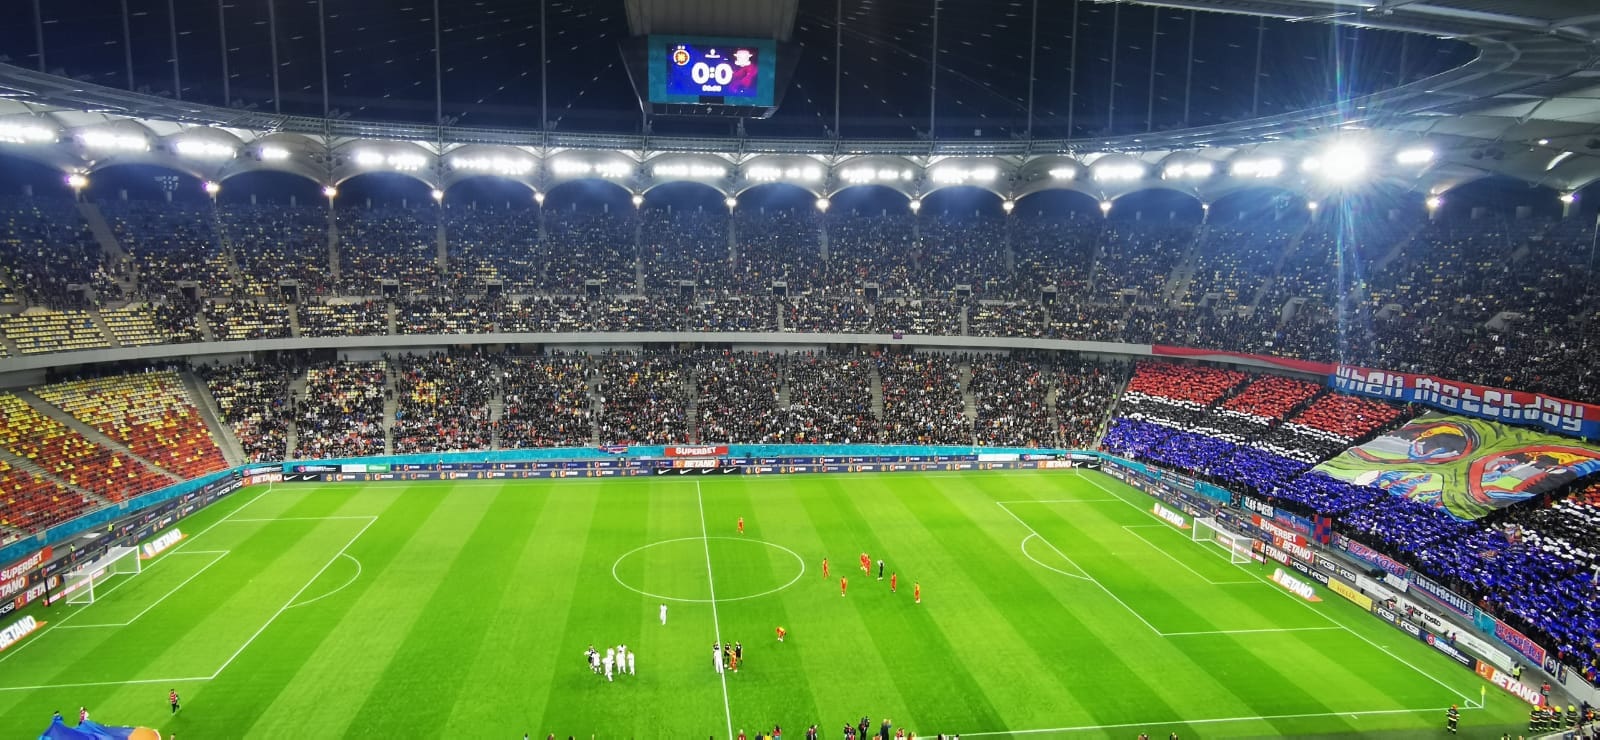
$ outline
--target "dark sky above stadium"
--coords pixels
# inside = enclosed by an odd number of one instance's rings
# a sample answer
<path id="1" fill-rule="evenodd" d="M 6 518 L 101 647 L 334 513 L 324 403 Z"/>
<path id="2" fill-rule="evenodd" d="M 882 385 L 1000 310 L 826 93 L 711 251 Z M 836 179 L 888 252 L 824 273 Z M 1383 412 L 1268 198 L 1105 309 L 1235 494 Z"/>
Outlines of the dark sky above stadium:
<path id="1" fill-rule="evenodd" d="M 1035 29 L 1032 0 L 941 0 L 938 24 L 938 135 L 951 138 L 1020 136 L 1026 131 L 1030 37 L 1036 30 L 1033 129 L 1036 137 L 1090 136 L 1205 125 L 1293 111 L 1414 80 L 1470 60 L 1473 50 L 1463 43 L 1391 33 L 1117 4 L 1040 0 Z M 319 18 L 325 34 L 330 107 L 352 118 L 426 122 L 435 120 L 434 4 L 432 0 L 176 0 L 77 0 L 42 4 L 45 68 L 106 85 L 127 88 L 130 58 L 133 89 L 173 95 L 173 30 L 183 99 L 311 115 L 324 112 Z M 551 125 L 562 131 L 639 131 L 641 115 L 617 47 L 629 35 L 621 0 L 546 0 L 543 30 L 538 0 L 445 0 L 439 5 L 444 113 L 460 125 L 538 128 L 540 115 L 540 30 L 548 47 L 548 109 Z M 824 136 L 834 123 L 835 61 L 842 61 L 841 132 L 848 138 L 913 138 L 926 134 L 929 119 L 934 0 L 843 0 L 843 52 L 835 55 L 835 0 L 802 0 L 793 36 L 802 57 L 774 118 L 747 124 L 751 135 Z M 0 24 L 0 55 L 11 63 L 34 68 L 39 64 L 31 6 L 20 2 L 11 22 Z M 731 124 L 663 120 L 656 130 L 720 133 Z M 273 96 L 273 27 L 277 27 L 277 94 Z M 129 44 L 124 43 L 122 3 L 126 3 Z M 1253 80 L 1259 46 L 1262 73 Z"/>

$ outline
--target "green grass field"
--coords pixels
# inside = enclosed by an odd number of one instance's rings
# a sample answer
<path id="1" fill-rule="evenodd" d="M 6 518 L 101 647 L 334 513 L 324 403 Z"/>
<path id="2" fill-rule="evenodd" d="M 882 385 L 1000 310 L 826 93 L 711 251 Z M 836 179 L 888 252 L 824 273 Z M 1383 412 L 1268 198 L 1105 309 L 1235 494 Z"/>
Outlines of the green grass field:
<path id="1" fill-rule="evenodd" d="M 184 738 L 467 737 L 720 738 L 781 724 L 792 739 L 816 722 L 828 739 L 865 713 L 932 738 L 938 731 L 976 737 L 1202 737 L 1348 736 L 1443 737 L 1444 708 L 1468 701 L 1461 737 L 1495 737 L 1525 721 L 1525 706 L 1493 689 L 1481 709 L 1478 678 L 1331 593 L 1313 605 L 1268 582 L 1262 565 L 1242 566 L 1148 514 L 1149 498 L 1097 472 L 999 472 L 286 486 L 243 491 L 182 523 L 188 538 L 88 606 L 34 611 L 48 626 L 0 655 L 0 737 L 34 737 L 57 708 L 69 717 L 83 704 L 103 723 L 148 725 Z M 608 684 L 582 665 L 584 648 L 620 643 L 637 654 L 637 673 Z M 745 664 L 737 674 L 714 672 L 710 649 L 717 638 L 744 643 Z M 863 550 L 901 575 L 899 593 L 857 567 Z M 167 689 L 183 695 L 183 711 L 169 717 Z M 923 586 L 923 602 L 913 604 L 912 583 Z"/>

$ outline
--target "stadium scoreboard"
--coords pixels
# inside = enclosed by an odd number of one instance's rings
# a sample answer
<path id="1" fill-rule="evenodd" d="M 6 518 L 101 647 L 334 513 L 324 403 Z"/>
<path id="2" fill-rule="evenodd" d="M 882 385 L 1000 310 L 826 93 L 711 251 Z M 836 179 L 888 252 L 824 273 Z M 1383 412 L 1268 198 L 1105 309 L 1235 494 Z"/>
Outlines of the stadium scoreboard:
<path id="1" fill-rule="evenodd" d="M 760 109 L 774 108 L 779 74 L 778 43 L 770 39 L 731 38 L 665 35 L 652 35 L 647 37 L 643 62 L 647 87 L 646 102 L 656 106 L 689 106 L 745 110 L 743 115 L 760 116 Z"/>

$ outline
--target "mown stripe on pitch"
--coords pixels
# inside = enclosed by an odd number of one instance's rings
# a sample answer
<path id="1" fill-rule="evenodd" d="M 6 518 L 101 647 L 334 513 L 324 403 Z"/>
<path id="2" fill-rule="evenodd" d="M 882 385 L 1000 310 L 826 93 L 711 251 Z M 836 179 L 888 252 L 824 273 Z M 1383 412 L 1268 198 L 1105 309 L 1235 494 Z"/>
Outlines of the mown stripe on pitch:
<path id="1" fill-rule="evenodd" d="M 313 674 L 323 669 L 321 656 L 339 649 L 335 636 L 344 618 L 370 595 L 379 574 L 385 571 L 444 500 L 433 496 L 408 494 L 429 484 L 364 486 L 351 492 L 349 505 L 363 507 L 362 512 L 379 518 L 346 552 L 363 562 L 363 576 L 338 594 L 306 608 L 286 611 L 250 650 L 245 651 L 231 667 L 204 689 L 202 703 L 185 701 L 193 706 L 205 706 L 207 711 L 180 714 L 171 730 L 188 729 L 204 735 L 270 734 L 279 723 L 306 722 L 307 707 L 315 707 L 327 691 L 341 691 L 338 681 L 322 687 L 312 683 L 321 679 Z"/>
<path id="2" fill-rule="evenodd" d="M 1014 547 L 999 549 L 1008 536 L 997 530 L 986 530 L 981 542 L 951 530 L 940 542 L 972 581 L 983 586 L 976 591 L 994 605 L 993 612 L 1017 634 L 1021 646 L 1033 652 L 1040 671 L 1024 681 L 1039 683 L 1042 675 L 1054 681 L 1072 700 L 1070 706 L 1039 707 L 1039 713 L 1058 718 L 1051 725 L 1070 723 L 1073 716 L 1086 716 L 1099 723 L 1124 721 L 1137 710 L 1170 711 L 1157 686 L 1144 681 L 1124 656 L 1153 638 L 1133 631 L 1145 629 L 1139 624 L 1110 627 L 1098 617 L 1118 608 L 1087 582 L 1064 592 L 1047 587 L 1042 579 L 1063 578 L 1024 560 Z M 969 497 L 963 483 L 939 480 L 935 485 L 939 495 L 917 494 L 914 509 L 919 515 L 935 515 L 940 511 L 955 511 Z M 1019 728 L 1021 718 L 1007 717 L 997 725 L 972 725 L 969 730 Z M 1028 533 L 1008 516 L 1002 525 L 1014 532 L 1018 541 Z M 974 500 L 968 505 L 999 508 L 990 501 Z M 999 481 L 983 481 L 989 485 L 1006 485 Z"/>
<path id="3" fill-rule="evenodd" d="M 832 594 L 817 588 L 819 555 L 818 534 L 797 497 L 795 487 L 741 476 L 706 480 L 704 487 L 707 516 L 733 522 L 744 511 L 747 536 L 791 548 L 801 557 L 806 571 L 799 581 L 785 591 L 761 598 L 718 604 L 725 630 L 750 637 L 746 644 L 750 665 L 729 688 L 736 729 L 779 724 L 798 736 L 813 722 L 826 729 L 823 710 L 807 669 L 808 646 L 832 639 L 826 629 L 813 629 L 818 625 L 808 612 L 807 603 Z M 757 582 L 768 581 L 776 588 L 795 577 L 796 563 L 787 554 L 775 549 L 753 565 Z M 776 642 L 775 628 L 782 624 L 791 634 L 782 645 Z"/>
<path id="4" fill-rule="evenodd" d="M 399 549 L 383 566 L 365 569 L 370 586 L 334 623 L 323 623 L 328 633 L 319 647 L 297 671 L 289 688 L 278 699 L 289 706 L 275 706 L 257 724 L 265 733 L 295 736 L 307 734 L 343 734 L 351 723 L 363 723 L 371 719 L 356 714 L 382 672 L 398 652 L 405 649 L 424 602 L 439 585 L 431 576 L 441 560 L 447 560 L 483 515 L 489 499 L 466 496 L 459 500 L 441 495 L 434 486 L 405 490 L 401 497 L 429 499 L 425 518 L 413 521 L 405 537 L 392 544 Z M 315 714 L 302 711 L 307 706 L 317 706 Z M 310 613 L 314 608 L 294 611 Z M 291 611 L 289 618 L 301 618 Z"/>
<path id="5" fill-rule="evenodd" d="M 1156 716 L 1156 708 L 1139 703 L 1144 696 L 1159 696 L 1184 712 L 1243 712 L 1245 707 L 1211 677 L 1216 666 L 1196 664 L 1140 622 L 1096 587 L 1090 587 L 1079 602 L 1060 601 L 1062 609 L 1082 618 L 1088 649 L 1115 649 L 1117 656 L 1129 656 L 1125 673 L 1137 684 L 1123 686 L 1122 676 L 1113 671 L 1094 672 L 1094 681 L 1081 681 L 1080 696 L 1097 698 L 1095 709 L 1116 702 L 1117 715 L 1099 712 L 1095 720 L 1105 725 Z M 1095 489 L 1086 487 L 1074 476 L 1049 476 L 1054 487 L 1037 494 L 1038 499 L 1079 499 L 1093 497 Z M 1087 561 L 1082 538 L 1074 538 L 1058 544 L 1078 561 Z M 1014 555 L 1014 563 L 1030 570 L 1037 582 L 1050 574 Z M 990 490 L 991 497 L 1001 500 L 1020 498 L 1017 491 L 1007 493 Z M 1072 504 L 1063 506 L 1063 516 L 1095 504 Z M 1017 508 L 1025 513 L 1051 506 L 1022 504 Z M 1117 568 L 1139 568 L 1138 561 L 1118 562 Z M 1021 529 L 1009 516 L 1004 524 L 1010 531 Z M 1047 635 L 1060 628 L 1047 623 L 1041 633 Z M 1082 663 L 1076 654 L 1069 654 L 1066 664 Z M 1060 726 L 1061 722 L 1045 722 L 1043 726 Z M 1182 687 L 1180 691 L 1168 691 L 1171 686 Z M 1048 644 L 1048 638 L 1039 638 L 1040 644 Z"/>
<path id="6" fill-rule="evenodd" d="M 1264 659 L 1253 650 L 1249 639 L 1232 634 L 1180 640 L 1176 645 L 1178 649 L 1217 668 L 1219 682 L 1249 707 L 1250 711 L 1258 716 L 1336 711 L 1336 707 L 1302 687 L 1291 674 L 1316 675 L 1324 666 L 1302 659 L 1293 661 L 1294 667 L 1281 671 L 1275 662 Z M 1339 716 L 1329 716 L 1323 724 L 1329 729 L 1352 730 L 1357 729 Z M 1282 735 L 1289 730 L 1278 720 L 1265 720 Z M 1353 711 L 1351 707 L 1337 707 Z"/>
<path id="7" fill-rule="evenodd" d="M 537 519 L 540 508 L 502 490 L 496 491 L 475 526 L 453 553 L 448 568 L 439 574 L 437 586 L 421 609 L 401 648 L 378 677 L 360 711 L 365 731 L 402 735 L 418 727 L 438 728 L 464 693 L 476 691 L 462 680 L 471 667 L 465 657 L 481 647 L 496 606 L 512 584 L 505 578 L 520 551 L 515 545 Z M 428 702 L 408 701 L 399 698 L 415 692 L 421 684 L 429 698 Z M 461 498 L 451 493 L 452 501 Z"/>
<path id="8" fill-rule="evenodd" d="M 918 731 L 953 714 L 981 723 L 1000 723 L 1001 715 L 967 665 L 946 658 L 954 653 L 946 638 L 925 616 L 915 616 L 911 612 L 932 608 L 912 603 L 912 583 L 920 574 L 907 572 L 906 590 L 890 595 L 886 583 L 877 582 L 875 571 L 863 576 L 860 591 L 852 604 L 861 615 L 864 628 L 900 697 L 900 703 L 924 714 L 899 718 L 902 724 Z M 893 496 L 894 481 L 881 479 L 844 482 L 827 481 L 827 501 L 842 519 L 841 526 L 829 532 L 847 532 L 850 539 L 868 552 L 874 568 L 880 552 L 887 562 L 915 562 L 917 554 L 910 548 L 901 546 L 896 532 L 882 532 L 888 537 L 880 537 L 880 520 L 875 514 L 885 508 L 886 497 Z"/>

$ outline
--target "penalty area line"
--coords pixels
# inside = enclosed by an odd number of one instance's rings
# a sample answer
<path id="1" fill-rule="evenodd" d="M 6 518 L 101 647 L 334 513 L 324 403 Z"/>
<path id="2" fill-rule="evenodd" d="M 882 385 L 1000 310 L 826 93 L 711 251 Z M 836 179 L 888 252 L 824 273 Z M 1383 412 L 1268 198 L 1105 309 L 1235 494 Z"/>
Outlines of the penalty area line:
<path id="1" fill-rule="evenodd" d="M 298 590 L 241 645 L 209 678 L 214 679 L 219 675 L 263 633 L 272 624 L 301 597 L 308 588 L 313 584 L 378 520 L 378 516 L 369 516 L 366 524 Z"/>
<path id="2" fill-rule="evenodd" d="M 1284 589 L 1273 586 L 1271 590 L 1289 599 L 1294 603 L 1319 616 L 1324 620 L 1386 655 L 1425 678 L 1455 695 L 1464 703 L 1471 701 L 1466 692 L 1454 687 L 1367 637 L 1357 632 L 1342 621 L 1333 617 Z M 1125 504 L 1149 516 L 1155 516 L 1142 507 L 1126 499 L 1094 478 L 1080 474 L 1081 477 L 1110 495 L 1117 497 Z M 1239 568 L 1243 573 L 1264 584 L 1272 586 L 1271 582 L 1247 568 Z"/>
<path id="3" fill-rule="evenodd" d="M 60 629 L 118 628 L 130 625 L 137 621 L 168 598 L 179 591 L 219 562 L 227 555 L 229 551 L 195 551 L 187 554 L 199 554 L 212 553 L 216 555 L 212 560 L 131 618 L 121 623 L 81 624 L 64 625 Z"/>

